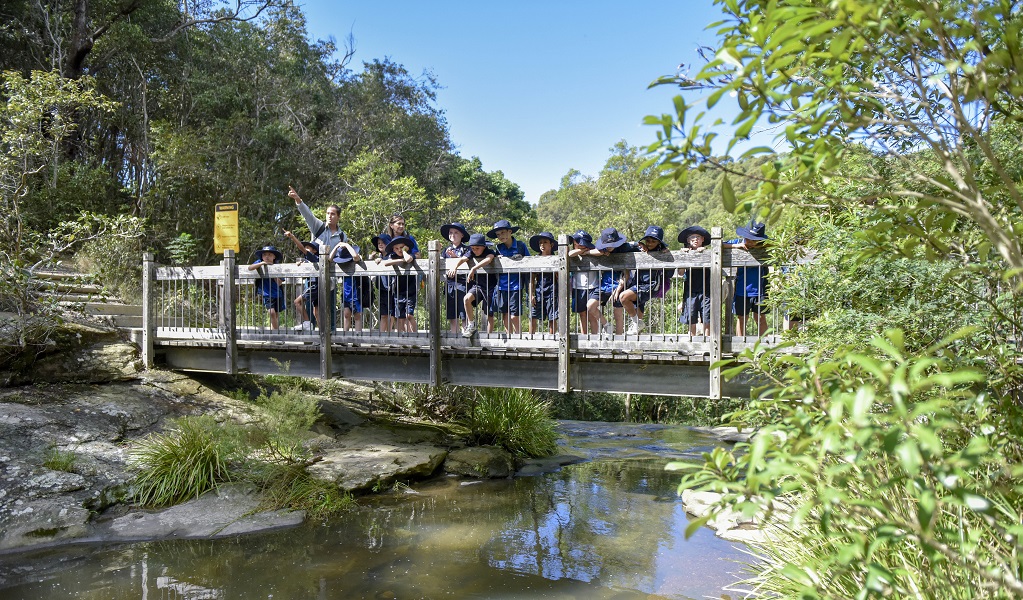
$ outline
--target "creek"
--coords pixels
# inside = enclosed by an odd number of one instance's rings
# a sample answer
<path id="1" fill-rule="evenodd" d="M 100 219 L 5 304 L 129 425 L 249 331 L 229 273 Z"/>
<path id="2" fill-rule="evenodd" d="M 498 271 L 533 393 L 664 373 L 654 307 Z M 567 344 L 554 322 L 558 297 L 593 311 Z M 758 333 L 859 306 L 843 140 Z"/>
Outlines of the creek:
<path id="1" fill-rule="evenodd" d="M 676 491 L 679 475 L 663 469 L 670 460 L 694 460 L 717 443 L 712 436 L 682 427 L 658 425 L 561 421 L 561 451 L 587 460 L 544 475 L 501 480 L 475 481 L 445 476 L 360 499 L 358 509 L 326 522 L 308 522 L 295 528 L 216 540 L 166 540 L 120 544 L 81 544 L 0 556 L 0 599 L 197 599 L 246 598 L 304 599 L 521 598 L 596 599 L 739 597 L 723 590 L 738 579 L 739 562 L 747 557 L 742 546 L 723 541 L 704 527 L 686 541 L 684 532 L 689 520 Z"/>

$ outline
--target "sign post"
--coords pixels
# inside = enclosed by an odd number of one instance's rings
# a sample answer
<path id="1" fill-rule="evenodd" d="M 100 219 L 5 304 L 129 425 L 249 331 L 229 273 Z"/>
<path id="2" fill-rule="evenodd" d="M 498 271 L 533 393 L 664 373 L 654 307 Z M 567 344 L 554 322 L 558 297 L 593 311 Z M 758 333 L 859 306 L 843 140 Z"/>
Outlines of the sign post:
<path id="1" fill-rule="evenodd" d="M 238 212 L 239 206 L 237 202 L 215 204 L 214 251 L 221 256 L 225 250 L 232 250 L 235 254 L 240 253 L 238 229 Z"/>

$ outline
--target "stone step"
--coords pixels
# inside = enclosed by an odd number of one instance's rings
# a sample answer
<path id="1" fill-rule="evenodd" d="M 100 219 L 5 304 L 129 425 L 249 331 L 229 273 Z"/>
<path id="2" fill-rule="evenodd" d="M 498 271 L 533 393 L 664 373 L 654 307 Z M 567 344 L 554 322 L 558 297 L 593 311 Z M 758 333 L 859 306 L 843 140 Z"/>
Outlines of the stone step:
<path id="1" fill-rule="evenodd" d="M 142 316 L 142 305 L 126 304 L 115 302 L 86 302 L 82 308 L 87 314 L 103 316 Z"/>

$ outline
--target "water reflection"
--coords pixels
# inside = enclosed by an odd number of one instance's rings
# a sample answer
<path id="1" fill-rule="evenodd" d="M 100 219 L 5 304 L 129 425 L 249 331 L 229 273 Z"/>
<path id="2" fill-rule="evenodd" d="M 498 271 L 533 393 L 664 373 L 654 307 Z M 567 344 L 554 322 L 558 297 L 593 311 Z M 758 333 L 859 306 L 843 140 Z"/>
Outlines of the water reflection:
<path id="1" fill-rule="evenodd" d="M 695 446 L 709 443 L 687 431 L 618 426 L 592 430 L 565 424 L 567 450 L 601 458 L 540 477 L 471 483 L 455 478 L 444 478 L 416 486 L 415 492 L 364 499 L 359 509 L 341 520 L 252 536 L 212 541 L 165 541 L 116 546 L 81 546 L 0 558 L 0 598 L 565 598 L 680 598 L 721 597 L 723 587 L 734 581 L 740 552 L 704 530 L 684 541 L 687 518 L 675 494 L 677 476 L 663 471 L 664 462 L 693 454 Z"/>

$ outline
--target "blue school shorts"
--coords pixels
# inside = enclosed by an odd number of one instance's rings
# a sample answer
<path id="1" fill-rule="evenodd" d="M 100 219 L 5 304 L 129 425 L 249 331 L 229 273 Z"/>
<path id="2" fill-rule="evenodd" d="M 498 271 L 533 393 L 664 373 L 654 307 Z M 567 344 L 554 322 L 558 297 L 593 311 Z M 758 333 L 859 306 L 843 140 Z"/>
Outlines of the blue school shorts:
<path id="1" fill-rule="evenodd" d="M 517 316 L 521 314 L 521 290 L 507 290 L 495 289 L 492 294 L 491 303 L 492 310 L 489 314 L 509 314 L 509 316 Z"/>
<path id="2" fill-rule="evenodd" d="M 696 293 L 686 298 L 683 311 L 680 317 L 680 323 L 687 324 L 695 324 L 702 318 L 702 323 L 709 324 L 710 318 L 711 301 L 709 295 L 701 293 Z"/>

